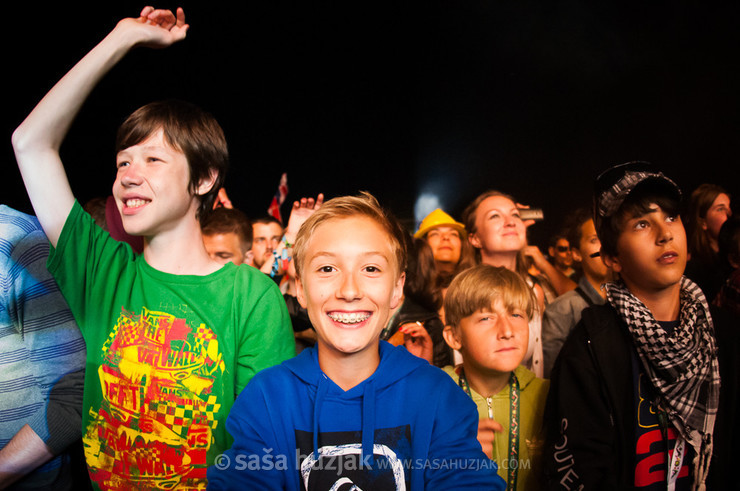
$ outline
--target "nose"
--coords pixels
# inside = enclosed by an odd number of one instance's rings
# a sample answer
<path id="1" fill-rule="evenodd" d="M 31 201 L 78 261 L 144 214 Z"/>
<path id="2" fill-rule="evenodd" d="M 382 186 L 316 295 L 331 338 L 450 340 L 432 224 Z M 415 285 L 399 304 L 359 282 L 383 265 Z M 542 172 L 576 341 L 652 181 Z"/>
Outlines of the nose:
<path id="1" fill-rule="evenodd" d="M 354 300 L 361 297 L 361 291 L 356 276 L 351 273 L 346 273 L 342 275 L 341 282 L 337 291 L 337 297 L 346 300 Z"/>
<path id="2" fill-rule="evenodd" d="M 141 184 L 142 178 L 137 164 L 131 163 L 123 168 L 119 170 L 119 179 L 122 185 L 125 187 L 135 186 Z"/>
<path id="3" fill-rule="evenodd" d="M 505 214 L 505 221 L 504 225 L 510 227 L 516 226 L 516 221 L 517 223 L 518 218 L 511 214 Z"/>
<path id="4" fill-rule="evenodd" d="M 509 339 L 513 336 L 513 332 L 512 323 L 508 313 L 503 315 L 499 315 L 497 319 L 498 335 L 499 339 Z"/>
<path id="5" fill-rule="evenodd" d="M 657 243 L 662 244 L 669 242 L 673 240 L 673 231 L 669 223 L 664 222 L 666 221 L 661 221 L 657 229 Z"/>

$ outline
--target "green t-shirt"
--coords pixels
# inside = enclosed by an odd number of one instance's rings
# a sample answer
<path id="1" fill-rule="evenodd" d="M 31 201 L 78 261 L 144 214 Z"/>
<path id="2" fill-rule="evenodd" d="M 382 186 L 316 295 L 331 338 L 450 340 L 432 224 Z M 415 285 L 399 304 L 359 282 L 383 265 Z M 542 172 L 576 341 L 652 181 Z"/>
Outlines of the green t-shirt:
<path id="1" fill-rule="evenodd" d="M 128 245 L 111 239 L 76 202 L 65 224 L 56 248 L 51 250 L 48 264 L 80 327 L 87 346 L 82 436 L 92 482 L 103 489 L 170 489 L 180 484 L 185 489 L 205 488 L 207 467 L 233 443 L 224 423 L 237 395 L 257 372 L 295 355 L 295 342 L 285 303 L 276 284 L 255 268 L 230 264 L 207 276 L 173 275 L 156 270 L 146 263 L 143 256 L 134 254 Z"/>

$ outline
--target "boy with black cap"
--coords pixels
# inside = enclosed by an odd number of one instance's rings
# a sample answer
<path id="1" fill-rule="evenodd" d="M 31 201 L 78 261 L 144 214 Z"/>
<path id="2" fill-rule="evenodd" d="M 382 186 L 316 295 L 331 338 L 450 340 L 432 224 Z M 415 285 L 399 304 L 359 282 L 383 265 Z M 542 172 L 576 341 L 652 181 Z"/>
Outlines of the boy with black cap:
<path id="1" fill-rule="evenodd" d="M 615 282 L 606 284 L 607 304 L 585 309 L 582 319 L 564 345 L 552 374 L 546 414 L 549 429 L 546 462 L 549 486 L 554 489 L 704 489 L 709 483 L 726 485 L 724 475 L 734 432 L 732 398 L 738 371 L 737 364 L 737 335 L 724 339 L 723 320 L 711 314 L 701 289 L 683 276 L 687 258 L 686 236 L 679 214 L 681 191 L 674 182 L 646 162 L 631 162 L 608 169 L 597 178 L 594 197 L 594 220 L 601 243 L 601 256 L 619 277 Z M 720 378 L 724 392 L 720 399 Z"/>

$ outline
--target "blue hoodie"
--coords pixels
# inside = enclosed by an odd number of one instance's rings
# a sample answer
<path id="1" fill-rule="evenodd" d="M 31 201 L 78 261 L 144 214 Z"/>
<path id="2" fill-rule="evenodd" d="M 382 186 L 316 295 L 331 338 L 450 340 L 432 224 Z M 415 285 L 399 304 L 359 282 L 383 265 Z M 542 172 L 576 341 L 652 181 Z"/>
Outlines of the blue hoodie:
<path id="1" fill-rule="evenodd" d="M 443 371 L 412 355 L 404 348 L 380 341 L 380 363 L 374 374 L 350 390 L 344 391 L 320 370 L 316 348 L 305 350 L 298 356 L 257 374 L 239 396 L 232 408 L 226 424 L 235 441 L 231 449 L 216 459 L 216 464 L 208 470 L 208 489 L 292 490 L 309 489 L 415 490 L 432 489 L 477 489 L 503 490 L 506 484 L 497 474 L 496 465 L 484 455 L 476 438 L 478 419 L 475 404 Z"/>

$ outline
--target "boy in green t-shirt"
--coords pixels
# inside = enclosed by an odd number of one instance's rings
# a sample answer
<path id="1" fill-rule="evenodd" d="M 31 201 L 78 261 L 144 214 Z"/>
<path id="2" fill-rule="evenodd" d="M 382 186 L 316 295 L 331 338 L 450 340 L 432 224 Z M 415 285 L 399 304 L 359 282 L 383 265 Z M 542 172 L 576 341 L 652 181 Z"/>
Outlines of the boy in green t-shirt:
<path id="1" fill-rule="evenodd" d="M 549 381 L 539 378 L 521 364 L 526 354 L 529 337 L 528 322 L 535 310 L 536 300 L 531 290 L 519 275 L 505 268 L 482 264 L 462 272 L 453 279 L 444 298 L 445 316 L 447 325 L 443 334 L 449 346 L 460 351 L 463 361 L 460 366 L 443 368 L 477 404 L 479 418 L 478 439 L 485 453 L 498 464 L 498 474 L 507 481 L 507 489 L 514 490 L 539 489 L 540 457 L 544 443 L 543 418 Z"/>
<path id="2" fill-rule="evenodd" d="M 288 313 L 277 286 L 262 274 L 246 265 L 220 264 L 210 258 L 203 243 L 199 218 L 210 210 L 223 181 L 229 158 L 223 131 L 214 118 L 193 105 L 175 101 L 155 102 L 136 110 L 122 125 L 117 135 L 117 176 L 112 190 L 127 233 L 143 236 L 144 246 L 141 256 L 100 229 L 74 198 L 59 155 L 59 147 L 79 109 L 97 82 L 134 46 L 165 47 L 184 39 L 188 28 L 182 8 L 173 12 L 146 7 L 138 18 L 122 19 L 115 28 L 53 87 L 13 135 L 14 150 L 31 202 L 52 246 L 48 264 L 81 328 L 88 349 L 82 431 L 88 468 L 94 485 L 104 489 L 205 488 L 207 466 L 232 442 L 223 423 L 236 396 L 257 371 L 294 356 L 294 343 Z"/>

